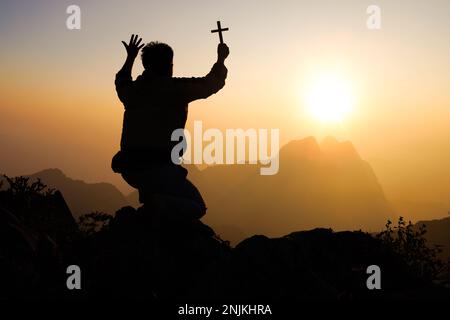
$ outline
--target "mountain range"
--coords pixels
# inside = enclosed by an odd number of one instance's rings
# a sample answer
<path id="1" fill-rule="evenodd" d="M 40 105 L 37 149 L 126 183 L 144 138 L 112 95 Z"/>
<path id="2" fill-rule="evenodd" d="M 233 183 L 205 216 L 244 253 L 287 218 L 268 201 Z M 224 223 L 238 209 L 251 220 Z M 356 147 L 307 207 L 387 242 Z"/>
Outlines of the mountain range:
<path id="1" fill-rule="evenodd" d="M 204 220 L 211 225 L 226 238 L 237 242 L 245 236 L 252 234 L 264 234 L 270 236 L 277 236 L 296 230 L 306 230 L 319 226 L 332 228 L 336 230 L 380 230 L 393 212 L 373 171 L 368 163 L 363 160 L 350 142 L 338 142 L 335 138 L 327 137 L 320 144 L 313 136 L 304 139 L 292 141 L 281 148 L 279 154 L 280 167 L 278 174 L 271 176 L 260 176 L 258 165 L 219 165 L 209 167 L 201 171 L 190 168 L 189 178 L 199 189 L 203 195 L 209 211 Z M 239 221 L 239 229 L 236 228 L 236 221 Z"/>
<path id="2" fill-rule="evenodd" d="M 125 196 L 113 185 L 109 183 L 87 183 L 81 180 L 76 180 L 66 176 L 60 169 L 53 168 L 40 171 L 36 173 L 26 176 L 33 180 L 39 179 L 50 188 L 59 190 L 62 194 L 75 218 L 81 215 L 97 211 L 113 214 L 120 208 L 130 204 Z"/>
<path id="3" fill-rule="evenodd" d="M 315 138 L 309 137 L 304 139 L 291 141 L 279 150 L 280 166 L 278 174 L 271 176 L 260 176 L 260 165 L 214 165 L 200 171 L 195 165 L 186 165 L 189 171 L 188 178 L 198 187 L 204 198 L 208 208 L 204 221 L 213 226 L 220 235 L 234 244 L 252 234 L 263 234 L 276 237 L 297 230 L 306 230 L 318 227 L 329 227 L 335 230 L 362 230 L 374 232 L 381 230 L 389 217 L 395 220 L 397 211 L 386 198 L 377 177 L 369 164 L 362 159 L 351 142 L 340 142 L 329 136 L 319 143 Z M 139 207 L 137 191 L 125 196 L 111 183 L 88 183 L 68 177 L 60 169 L 48 169 L 29 175 L 33 179 L 39 178 L 50 187 L 60 190 L 75 217 L 95 211 L 100 211 L 112 214 L 122 207 L 129 205 Z"/>
<path id="4" fill-rule="evenodd" d="M 441 246 L 442 251 L 441 256 L 445 259 L 450 259 L 450 216 L 442 219 L 428 220 L 420 221 L 416 223 L 416 227 L 420 225 L 425 224 L 427 228 L 427 233 L 425 236 L 427 240 L 430 244 L 435 245 Z"/>

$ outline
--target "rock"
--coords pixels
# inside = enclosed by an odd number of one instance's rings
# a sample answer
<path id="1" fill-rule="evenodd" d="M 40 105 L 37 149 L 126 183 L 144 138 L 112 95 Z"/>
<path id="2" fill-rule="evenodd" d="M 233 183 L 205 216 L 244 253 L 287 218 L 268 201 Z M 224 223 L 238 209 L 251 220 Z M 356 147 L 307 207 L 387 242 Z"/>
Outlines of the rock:
<path id="1" fill-rule="evenodd" d="M 0 299 L 11 298 L 45 298 L 56 297 L 57 293 L 61 291 L 61 286 L 64 274 L 60 262 L 61 256 L 57 245 L 47 234 L 33 230 L 26 226 L 10 212 L 7 209 L 0 207 Z"/>
<path id="2" fill-rule="evenodd" d="M 247 300 L 274 301 L 322 299 L 335 300 L 422 298 L 449 298 L 449 291 L 415 275 L 404 262 L 379 240 L 364 232 L 334 232 L 330 229 L 317 229 L 292 233 L 281 238 L 269 238 L 263 235 L 257 235 L 244 240 L 233 249 L 228 242 L 221 240 L 210 227 L 196 219 L 175 220 L 149 206 L 137 208 L 127 207 L 121 208 L 107 226 L 100 231 L 84 238 L 76 237 L 72 238 L 60 237 L 56 240 L 33 226 L 25 226 L 15 214 L 5 209 L 0 210 L 0 275 L 4 284 L 0 290 L 0 297 L 14 296 L 48 298 L 60 297 L 71 298 L 144 298 L 152 300 L 201 301 L 224 301 Z M 82 291 L 69 293 L 65 286 L 65 268 L 72 264 L 79 265 L 83 274 Z M 382 274 L 382 290 L 368 290 L 366 284 L 368 276 L 366 269 L 371 265 L 380 266 Z"/>
<path id="3" fill-rule="evenodd" d="M 125 208 L 116 217 L 110 228 L 94 236 L 92 242 L 96 250 L 90 255 L 96 262 L 91 264 L 94 268 L 90 281 L 93 295 L 109 296 L 142 297 L 158 299 L 227 301 L 239 299 L 284 300 L 320 299 L 335 300 L 397 298 L 421 298 L 429 296 L 448 296 L 448 291 L 442 291 L 432 284 L 415 277 L 404 263 L 378 240 L 363 232 L 334 232 L 329 229 L 318 229 L 293 233 L 280 238 L 271 238 L 261 235 L 250 237 L 233 248 L 216 236 L 212 229 L 198 220 L 172 222 L 174 221 L 161 215 L 157 221 L 150 218 L 152 214 L 149 208 L 142 207 L 137 210 Z M 380 266 L 382 273 L 382 290 L 367 290 L 367 267 L 374 264 Z M 110 279 L 116 279 L 112 284 Z"/>
<path id="4" fill-rule="evenodd" d="M 136 210 L 130 207 L 122 208 L 116 215 L 109 228 L 92 237 L 89 245 L 92 250 L 90 256 L 85 264 L 93 267 L 92 275 L 89 279 L 89 284 L 95 295 L 110 296 L 128 296 L 131 292 L 134 296 L 143 297 L 156 297 L 160 298 L 173 297 L 174 293 L 178 296 L 186 295 L 190 288 L 212 262 L 219 260 L 221 256 L 227 255 L 231 250 L 227 243 L 218 238 L 212 229 L 198 220 L 179 221 L 175 223 L 163 215 L 153 212 L 144 206 Z M 112 278 L 117 279 L 114 283 L 109 282 Z"/>

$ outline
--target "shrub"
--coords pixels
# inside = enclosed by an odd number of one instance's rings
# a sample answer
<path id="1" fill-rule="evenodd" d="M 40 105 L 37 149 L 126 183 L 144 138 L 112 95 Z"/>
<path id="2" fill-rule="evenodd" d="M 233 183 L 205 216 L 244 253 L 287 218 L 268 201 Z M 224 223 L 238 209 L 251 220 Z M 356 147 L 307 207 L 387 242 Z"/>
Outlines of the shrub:
<path id="1" fill-rule="evenodd" d="M 441 246 L 435 245 L 429 246 L 424 236 L 427 232 L 425 223 L 418 227 L 414 226 L 410 220 L 407 224 L 402 216 L 398 221 L 397 226 L 393 226 L 392 221 L 388 220 L 385 230 L 376 236 L 385 244 L 391 248 L 419 277 L 430 280 L 443 280 L 443 275 L 447 281 L 448 264 L 439 259 L 439 255 L 442 251 Z"/>
<path id="2" fill-rule="evenodd" d="M 92 235 L 102 230 L 107 227 L 113 218 L 114 217 L 109 214 L 101 212 L 91 212 L 93 213 L 86 214 L 79 217 L 78 222 L 80 230 L 87 236 Z"/>

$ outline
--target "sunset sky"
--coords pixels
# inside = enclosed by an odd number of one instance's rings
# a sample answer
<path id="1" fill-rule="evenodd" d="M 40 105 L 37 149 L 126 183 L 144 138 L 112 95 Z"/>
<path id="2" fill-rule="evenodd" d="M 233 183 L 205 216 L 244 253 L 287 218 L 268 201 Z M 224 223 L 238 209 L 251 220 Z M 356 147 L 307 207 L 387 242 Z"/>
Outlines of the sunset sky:
<path id="1" fill-rule="evenodd" d="M 280 128 L 281 145 L 293 139 L 314 135 L 319 138 L 332 134 L 343 140 L 351 140 L 363 158 L 373 163 L 376 171 L 378 163 L 386 163 L 415 190 L 423 191 L 424 201 L 450 201 L 450 172 L 450 2 L 446 0 L 357 0 L 263 1 L 259 0 L 157 1 L 4 1 L 0 3 L 0 171 L 12 175 L 32 173 L 48 167 L 59 167 L 69 176 L 90 182 L 103 181 L 112 182 L 123 191 L 131 191 L 110 168 L 110 160 L 119 147 L 123 108 L 114 91 L 114 76 L 125 60 L 125 51 L 120 41 L 129 39 L 130 33 L 138 33 L 146 43 L 155 39 L 170 44 L 175 51 L 174 70 L 176 76 L 202 76 L 208 72 L 216 58 L 217 35 L 210 33 L 218 19 L 231 30 L 223 35 L 232 52 L 226 63 L 229 70 L 228 79 L 224 90 L 207 100 L 190 104 L 188 127 L 196 120 L 203 120 L 205 128 Z M 322 75 L 332 75 L 346 82 L 354 100 L 352 109 L 340 124 L 324 124 L 310 114 L 303 98 L 316 78 Z M 81 6 L 81 30 L 67 30 L 66 25 L 66 7 L 72 4 Z M 376 3 L 381 8 L 382 30 L 368 30 L 366 7 Z M 136 60 L 134 77 L 142 72 L 141 62 Z"/>

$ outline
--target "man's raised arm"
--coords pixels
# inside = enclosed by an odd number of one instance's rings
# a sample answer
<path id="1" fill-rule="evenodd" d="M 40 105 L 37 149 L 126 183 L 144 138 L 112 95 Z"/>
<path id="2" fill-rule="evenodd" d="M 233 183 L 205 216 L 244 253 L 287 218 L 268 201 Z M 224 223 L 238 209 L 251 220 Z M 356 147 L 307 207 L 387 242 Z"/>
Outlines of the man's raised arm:
<path id="1" fill-rule="evenodd" d="M 127 52 L 127 57 L 123 66 L 116 75 L 115 82 L 116 90 L 121 101 L 125 100 L 128 86 L 132 83 L 132 70 L 134 62 L 140 50 L 145 44 L 140 44 L 143 38 L 140 38 L 136 35 L 133 34 L 130 39 L 129 43 L 122 41 L 122 45 L 123 44 Z"/>
<path id="2" fill-rule="evenodd" d="M 181 92 L 189 102 L 199 99 L 204 99 L 217 92 L 224 87 L 227 74 L 227 69 L 224 64 L 225 60 L 229 54 L 229 48 L 225 43 L 221 43 L 218 45 L 217 54 L 218 54 L 216 63 L 213 66 L 211 70 L 205 77 L 199 78 L 178 78 Z"/>

